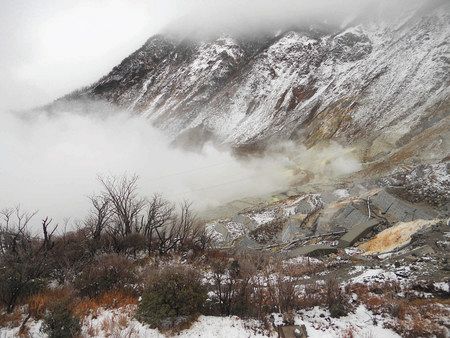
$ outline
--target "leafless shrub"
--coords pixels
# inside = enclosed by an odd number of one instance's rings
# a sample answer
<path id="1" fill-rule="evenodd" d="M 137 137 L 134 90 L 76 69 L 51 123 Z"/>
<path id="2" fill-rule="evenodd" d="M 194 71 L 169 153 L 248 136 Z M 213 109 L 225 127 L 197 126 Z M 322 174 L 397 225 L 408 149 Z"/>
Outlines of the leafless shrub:
<path id="1" fill-rule="evenodd" d="M 309 276 L 326 270 L 326 267 L 324 263 L 319 261 L 311 261 L 311 258 L 305 257 L 306 262 L 299 264 L 294 263 L 290 264 L 283 263 L 284 266 L 283 271 L 287 276 L 296 277 Z"/>
<path id="2" fill-rule="evenodd" d="M 332 278 L 327 281 L 326 287 L 327 297 L 327 301 L 328 309 L 330 312 L 331 317 L 339 318 L 339 317 L 347 315 L 349 310 L 348 300 L 347 298 L 341 289 L 340 285 L 336 279 Z"/>
<path id="3" fill-rule="evenodd" d="M 51 221 L 46 217 L 41 224 L 43 237 L 41 238 L 32 235 L 28 230 L 28 225 L 37 212 L 23 212 L 19 206 L 12 209 L 4 209 L 0 214 L 1 218 L 0 222 L 0 301 L 6 308 L 7 312 L 12 312 L 17 302 L 27 296 L 37 291 L 41 284 L 41 279 L 49 274 L 49 252 L 53 249 L 54 245 L 53 236 L 58 226 L 50 227 Z"/>
<path id="4" fill-rule="evenodd" d="M 98 206 L 106 208 L 110 204 L 112 216 L 112 221 L 109 230 L 112 235 L 125 237 L 135 231 L 138 224 L 140 212 L 142 211 L 146 203 L 145 199 L 140 197 L 137 193 L 137 186 L 138 176 L 134 175 L 130 177 L 125 175 L 121 177 L 109 176 L 111 177 L 103 177 L 99 176 L 98 179 L 103 188 L 102 196 L 98 205 Z"/>
<path id="5" fill-rule="evenodd" d="M 139 231 L 143 234 L 146 239 L 148 252 L 151 253 L 156 250 L 160 250 L 159 247 L 165 243 L 165 232 L 162 232 L 174 218 L 174 206 L 168 201 L 162 198 L 162 196 L 155 194 L 147 206 L 145 214 L 141 216 Z"/>
<path id="6" fill-rule="evenodd" d="M 205 230 L 192 211 L 191 203 L 185 202 L 181 204 L 178 213 L 174 204 L 166 200 L 159 195 L 154 195 L 150 201 L 137 195 L 137 183 L 138 177 L 134 175 L 130 177 L 125 176 L 119 177 L 99 178 L 104 190 L 98 197 L 91 197 L 93 208 L 90 216 L 86 222 L 92 230 L 93 237 L 96 241 L 105 230 L 110 242 L 116 252 L 133 249 L 142 250 L 144 245 L 149 254 L 156 253 L 163 255 L 173 251 L 204 250 L 210 245 L 210 239 Z M 137 247 L 132 248 L 126 244 L 136 243 Z"/>
<path id="7" fill-rule="evenodd" d="M 122 256 L 114 254 L 99 256 L 89 265 L 84 268 L 76 277 L 73 284 L 80 294 L 82 296 L 96 297 L 107 291 L 120 289 L 132 292 L 133 286 L 137 279 L 131 261 Z"/>
<path id="8" fill-rule="evenodd" d="M 273 259 L 270 264 L 266 264 L 265 273 L 265 278 L 267 282 L 267 290 L 270 297 L 270 310 L 279 312 L 288 317 L 292 317 L 293 316 L 288 316 L 301 307 L 300 304 L 302 294 L 299 287 L 300 282 L 297 276 L 293 277 L 292 274 L 292 266 L 284 264 L 280 259 Z"/>
<path id="9" fill-rule="evenodd" d="M 298 308 L 299 302 L 299 296 L 296 289 L 297 282 L 293 279 L 283 274 L 273 274 L 273 280 L 268 286 L 269 293 L 272 301 L 278 311 L 282 313 L 287 313 L 294 310 Z"/>
<path id="10" fill-rule="evenodd" d="M 259 270 L 262 266 L 262 262 L 267 258 L 261 254 L 242 254 L 232 258 L 225 256 L 219 255 L 210 261 L 212 269 L 212 289 L 215 296 L 212 300 L 212 313 L 224 315 L 236 315 L 248 317 L 264 318 L 270 307 L 270 298 L 264 278 L 258 276 Z"/>
<path id="11" fill-rule="evenodd" d="M 322 285 L 314 283 L 309 284 L 305 285 L 304 292 L 300 295 L 299 306 L 300 309 L 306 309 L 311 308 L 317 306 L 323 307 L 327 306 L 327 298 Z"/>
<path id="12" fill-rule="evenodd" d="M 93 249 L 95 245 L 90 239 L 90 233 L 89 229 L 84 227 L 70 232 L 64 233 L 54 238 L 54 244 L 48 258 L 51 266 L 51 276 L 57 280 L 61 284 L 62 284 L 80 271 L 88 264 L 92 261 L 94 253 L 97 249 Z"/>
<path id="13" fill-rule="evenodd" d="M 103 195 L 93 195 L 89 197 L 92 206 L 90 213 L 84 222 L 84 225 L 91 231 L 91 235 L 94 241 L 94 242 L 98 243 L 104 230 L 109 226 L 112 216 L 112 212 L 110 200 L 107 196 Z"/>

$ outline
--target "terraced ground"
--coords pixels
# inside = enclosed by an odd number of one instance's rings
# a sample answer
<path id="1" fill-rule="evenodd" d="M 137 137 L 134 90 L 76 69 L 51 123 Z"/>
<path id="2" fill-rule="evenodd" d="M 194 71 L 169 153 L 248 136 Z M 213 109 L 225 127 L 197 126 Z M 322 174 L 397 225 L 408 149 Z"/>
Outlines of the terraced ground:
<path id="1" fill-rule="evenodd" d="M 288 191 L 267 197 L 235 201 L 211 211 L 202 216 L 211 219 L 208 228 L 218 247 L 231 247 L 241 250 L 247 249 L 267 251 L 290 257 L 302 255 L 311 256 L 323 256 L 331 253 L 344 252 L 346 248 L 357 247 L 366 255 L 401 251 L 417 242 L 411 240 L 418 233 L 429 234 L 439 228 L 441 245 L 426 242 L 424 252 L 447 258 L 448 240 L 449 195 L 450 187 L 450 166 L 447 162 L 432 165 L 412 167 L 372 181 L 356 180 L 349 180 L 323 186 L 316 184 L 297 186 Z M 314 188 L 314 193 L 307 191 Z M 432 236 L 436 240 L 436 234 Z"/>

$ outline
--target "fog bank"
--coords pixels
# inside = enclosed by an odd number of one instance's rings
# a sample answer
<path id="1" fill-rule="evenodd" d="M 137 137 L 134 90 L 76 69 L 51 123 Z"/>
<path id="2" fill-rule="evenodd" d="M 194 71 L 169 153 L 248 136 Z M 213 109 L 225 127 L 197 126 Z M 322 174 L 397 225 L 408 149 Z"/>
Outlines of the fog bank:
<path id="1" fill-rule="evenodd" d="M 340 146 L 335 145 L 319 150 L 308 150 L 292 143 L 286 144 L 265 156 L 242 161 L 238 160 L 228 151 L 220 151 L 208 144 L 199 152 L 187 152 L 170 146 L 170 139 L 152 126 L 145 118 L 127 115 L 124 111 L 108 115 L 72 113 L 69 106 L 65 111 L 52 117 L 35 111 L 33 118 L 24 118 L 8 113 L 0 113 L 0 156 L 2 160 L 0 168 L 0 208 L 21 204 L 25 208 L 31 210 L 38 209 L 40 217 L 49 215 L 60 222 L 63 218 L 80 219 L 86 215 L 89 207 L 87 196 L 100 190 L 96 175 L 121 175 L 125 173 L 139 175 L 140 194 L 150 196 L 154 193 L 159 193 L 176 202 L 188 199 L 194 202 L 194 207 L 198 210 L 219 205 L 232 200 L 247 196 L 256 196 L 287 189 L 297 167 L 316 172 L 317 178 L 339 176 L 359 169 L 359 163 Z"/>

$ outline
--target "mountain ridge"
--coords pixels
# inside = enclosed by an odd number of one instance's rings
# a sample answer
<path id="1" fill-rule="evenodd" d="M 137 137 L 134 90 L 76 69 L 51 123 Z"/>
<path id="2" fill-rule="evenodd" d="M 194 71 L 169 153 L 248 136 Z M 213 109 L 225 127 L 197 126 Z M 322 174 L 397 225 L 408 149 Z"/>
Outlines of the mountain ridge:
<path id="1" fill-rule="evenodd" d="M 450 5 L 444 2 L 431 2 L 426 11 L 421 8 L 407 11 L 396 22 L 351 20 L 344 28 L 311 26 L 255 36 L 235 36 L 228 34 L 202 39 L 182 39 L 160 34 L 153 36 L 142 47 L 125 59 L 108 74 L 92 85 L 67 96 L 61 100 L 97 99 L 108 102 L 135 113 L 144 115 L 173 138 L 174 142 L 200 145 L 209 140 L 240 149 L 258 150 L 276 141 L 294 140 L 310 147 L 330 140 L 356 147 L 360 157 L 369 162 L 377 160 L 423 137 L 427 130 L 439 129 L 440 124 L 448 125 L 448 112 L 450 105 L 450 55 L 449 51 L 450 31 Z M 418 156 L 430 144 L 438 144 L 433 150 L 439 160 L 447 156 L 448 127 L 437 134 L 432 134 L 418 146 Z"/>

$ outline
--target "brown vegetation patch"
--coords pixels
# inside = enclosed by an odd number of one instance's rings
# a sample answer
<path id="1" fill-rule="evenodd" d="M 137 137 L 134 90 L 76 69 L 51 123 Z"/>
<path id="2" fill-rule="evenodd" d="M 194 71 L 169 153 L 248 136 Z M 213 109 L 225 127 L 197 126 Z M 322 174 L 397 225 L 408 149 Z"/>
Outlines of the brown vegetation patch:
<path id="1" fill-rule="evenodd" d="M 287 108 L 287 112 L 292 110 L 301 102 L 307 100 L 313 96 L 317 91 L 317 88 L 316 88 L 311 85 L 307 86 L 298 86 L 293 88 L 292 91 L 292 95 Z"/>
<path id="2" fill-rule="evenodd" d="M 8 327 L 8 326 L 12 327 L 16 327 L 20 325 L 22 321 L 22 312 L 18 309 L 16 308 L 13 312 L 9 313 L 5 312 L 1 312 L 0 315 L 0 327 Z"/>
<path id="3" fill-rule="evenodd" d="M 287 264 L 284 266 L 283 271 L 284 275 L 292 277 L 296 277 L 309 276 L 316 274 L 325 270 L 326 268 L 325 264 L 322 262 L 310 262 L 308 261 L 307 263 L 297 264 Z"/>
<path id="4" fill-rule="evenodd" d="M 112 291 L 106 292 L 99 296 L 94 298 L 84 298 L 80 299 L 75 303 L 73 311 L 75 315 L 81 318 L 93 313 L 96 313 L 98 309 L 112 309 L 125 307 L 131 305 L 137 305 L 138 301 L 136 297 L 126 292 L 118 290 L 114 290 Z"/>
<path id="5" fill-rule="evenodd" d="M 36 319 L 40 319 L 44 316 L 47 309 L 53 304 L 62 299 L 67 299 L 73 297 L 73 291 L 64 287 L 59 289 L 48 289 L 37 294 L 30 296 L 27 302 L 29 314 Z"/>
<path id="6" fill-rule="evenodd" d="M 350 114 L 351 105 L 355 100 L 355 98 L 349 97 L 341 99 L 330 105 L 324 110 L 318 113 L 315 120 L 311 124 L 308 129 L 310 130 L 306 140 L 307 147 L 311 147 L 320 142 L 329 140 L 341 129 L 342 129 L 352 121 L 352 118 Z"/>
<path id="7" fill-rule="evenodd" d="M 371 311 L 378 314 L 387 314 L 392 316 L 392 320 L 387 321 L 387 326 L 394 330 L 404 337 L 426 337 L 430 336 L 445 337 L 446 330 L 444 320 L 450 316 L 450 299 L 446 298 L 418 298 L 414 293 L 403 289 L 404 297 L 399 297 L 400 285 L 396 282 L 383 283 L 367 285 L 365 284 L 355 284 L 347 286 L 347 292 L 353 293 L 357 294 L 359 301 L 364 304 Z"/>
<path id="8" fill-rule="evenodd" d="M 266 244 L 273 240 L 282 229 L 288 219 L 276 219 L 266 224 L 262 225 L 256 229 L 251 231 L 248 235 L 257 242 L 261 244 Z"/>

